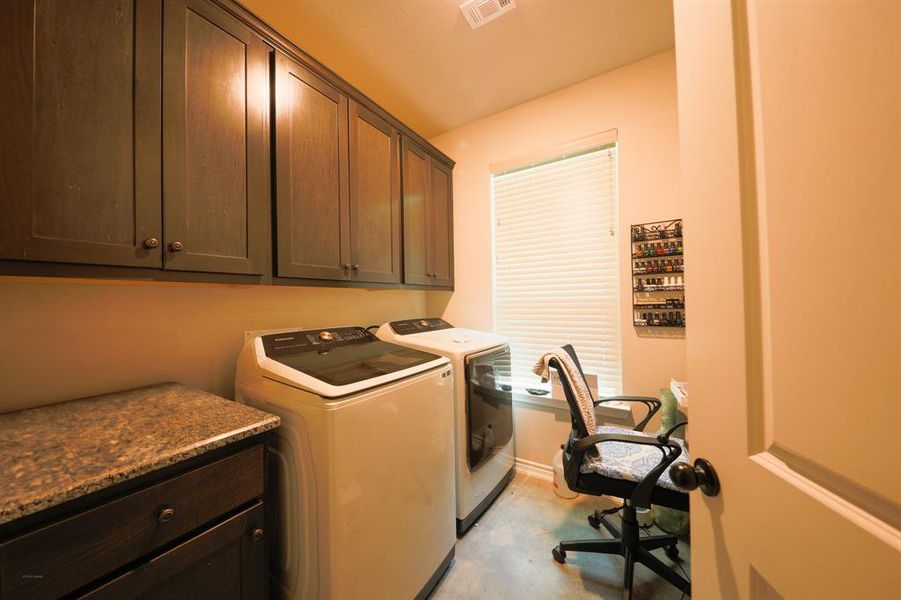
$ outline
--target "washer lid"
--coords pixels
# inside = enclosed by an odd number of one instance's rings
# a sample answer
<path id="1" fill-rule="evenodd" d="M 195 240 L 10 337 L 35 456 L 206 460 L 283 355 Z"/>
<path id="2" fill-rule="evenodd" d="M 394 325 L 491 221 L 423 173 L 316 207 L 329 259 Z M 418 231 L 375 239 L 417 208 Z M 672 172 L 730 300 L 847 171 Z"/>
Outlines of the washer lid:
<path id="1" fill-rule="evenodd" d="M 269 377 L 325 397 L 339 397 L 398 380 L 447 363 L 446 359 L 432 354 L 382 341 L 361 327 L 344 327 L 340 328 L 296 331 L 261 336 L 255 340 L 258 363 Z"/>
<path id="2" fill-rule="evenodd" d="M 377 333 L 379 338 L 394 343 L 445 356 L 454 360 L 461 359 L 470 354 L 510 343 L 509 338 L 493 333 L 469 329 L 454 327 L 439 319 L 416 319 L 407 321 L 386 323 L 381 326 Z M 420 322 L 429 325 L 422 325 L 423 330 L 415 333 L 398 333 L 397 323 L 406 324 Z M 401 325 L 401 331 L 406 331 L 406 325 Z"/>

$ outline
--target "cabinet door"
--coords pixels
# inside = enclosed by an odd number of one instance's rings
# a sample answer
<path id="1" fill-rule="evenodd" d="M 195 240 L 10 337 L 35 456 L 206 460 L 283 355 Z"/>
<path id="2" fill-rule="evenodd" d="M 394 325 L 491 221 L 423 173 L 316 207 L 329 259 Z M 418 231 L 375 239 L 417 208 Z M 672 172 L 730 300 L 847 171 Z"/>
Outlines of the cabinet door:
<path id="1" fill-rule="evenodd" d="M 94 600 L 128 598 L 169 598 L 229 600 L 267 598 L 266 552 L 263 503 L 259 502 L 254 506 L 195 536 L 164 553 L 81 596 L 85 600 Z"/>
<path id="2" fill-rule="evenodd" d="M 277 272 L 278 276 L 337 280 L 350 278 L 347 98 L 304 68 L 280 53 L 276 53 L 275 143 L 276 149 L 277 238 Z"/>
<path id="3" fill-rule="evenodd" d="M 151 241 L 160 239 L 160 77 L 161 0 L 107 0 L 59 1 L 15 0 L 5 3 L 0 24 L 0 77 L 4 82 L 0 105 L 5 130 L 0 138 L 0 257 L 7 258 L 112 265 L 161 267 L 161 249 Z"/>
<path id="4" fill-rule="evenodd" d="M 404 256 L 404 282 L 410 284 L 431 285 L 429 262 L 429 248 L 430 242 L 428 220 L 430 160 L 428 155 L 415 144 L 404 138 L 403 143 L 403 234 Z"/>
<path id="5" fill-rule="evenodd" d="M 350 111 L 350 222 L 351 258 L 354 280 L 368 282 L 401 282 L 401 243 L 400 214 L 401 208 L 399 162 L 399 134 L 391 125 L 362 106 L 352 101 Z"/>
<path id="6" fill-rule="evenodd" d="M 205 0 L 167 0 L 163 42 L 163 124 L 165 269 L 256 274 L 263 273 L 268 257 L 269 204 L 268 135 L 269 78 L 268 47 L 246 26 Z"/>
<path id="7" fill-rule="evenodd" d="M 444 286 L 453 286 L 453 226 L 452 203 L 452 170 L 436 160 L 430 159 L 430 189 L 429 214 L 428 221 L 430 225 L 430 267 L 432 274 L 431 280 L 433 285 Z"/>

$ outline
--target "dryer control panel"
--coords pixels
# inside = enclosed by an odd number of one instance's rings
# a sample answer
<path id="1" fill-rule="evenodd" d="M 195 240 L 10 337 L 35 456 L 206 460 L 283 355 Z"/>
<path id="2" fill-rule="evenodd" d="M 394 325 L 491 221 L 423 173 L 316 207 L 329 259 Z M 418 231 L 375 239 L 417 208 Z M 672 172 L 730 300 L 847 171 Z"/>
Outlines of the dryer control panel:
<path id="1" fill-rule="evenodd" d="M 420 319 L 413 319 L 390 322 L 391 329 L 398 335 L 405 335 L 439 330 L 453 328 L 453 326 L 440 318 L 424 318 Z"/>
<path id="2" fill-rule="evenodd" d="M 307 330 L 291 332 L 279 333 L 262 336 L 263 347 L 267 356 L 274 357 L 317 349 L 323 347 L 334 347 L 373 341 L 377 340 L 374 335 L 361 327 L 339 327 L 330 329 Z"/>

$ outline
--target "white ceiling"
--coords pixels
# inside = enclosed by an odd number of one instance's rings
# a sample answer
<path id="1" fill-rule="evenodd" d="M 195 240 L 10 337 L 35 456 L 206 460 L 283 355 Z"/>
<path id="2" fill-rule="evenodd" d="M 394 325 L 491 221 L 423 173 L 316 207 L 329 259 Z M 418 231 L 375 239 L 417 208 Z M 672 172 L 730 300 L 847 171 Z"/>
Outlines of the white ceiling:
<path id="1" fill-rule="evenodd" d="M 426 138 L 673 47 L 674 43 L 672 0 L 518 0 L 515 10 L 472 31 L 459 10 L 459 0 L 241 0 L 249 9 Z"/>

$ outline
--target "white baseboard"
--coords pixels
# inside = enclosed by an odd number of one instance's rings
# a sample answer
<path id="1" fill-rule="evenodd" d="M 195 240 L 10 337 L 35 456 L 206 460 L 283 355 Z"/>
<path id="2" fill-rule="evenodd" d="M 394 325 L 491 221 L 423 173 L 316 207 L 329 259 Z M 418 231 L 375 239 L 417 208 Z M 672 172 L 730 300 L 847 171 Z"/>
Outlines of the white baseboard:
<path id="1" fill-rule="evenodd" d="M 515 466 L 516 472 L 535 477 L 549 481 L 553 481 L 553 469 L 551 465 L 547 465 L 524 459 L 517 457 L 515 460 Z"/>

